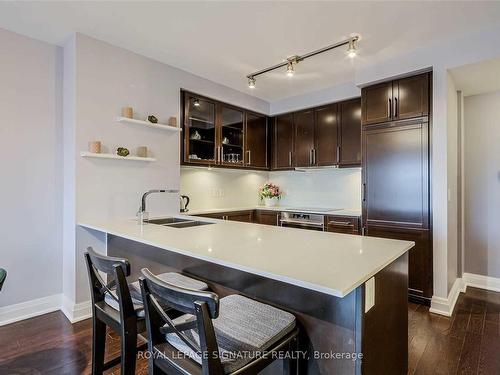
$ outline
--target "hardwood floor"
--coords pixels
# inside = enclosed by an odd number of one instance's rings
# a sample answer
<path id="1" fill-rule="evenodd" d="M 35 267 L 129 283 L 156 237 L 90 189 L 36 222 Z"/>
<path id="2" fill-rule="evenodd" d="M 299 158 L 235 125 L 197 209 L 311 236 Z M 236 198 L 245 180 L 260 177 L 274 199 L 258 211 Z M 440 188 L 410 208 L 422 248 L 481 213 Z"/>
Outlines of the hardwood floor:
<path id="1" fill-rule="evenodd" d="M 429 313 L 428 308 L 420 305 L 410 304 L 409 309 L 409 374 L 477 374 L 500 375 L 500 293 L 490 292 L 469 287 L 466 294 L 461 294 L 457 302 L 453 316 L 449 318 Z"/>
<path id="2" fill-rule="evenodd" d="M 453 315 L 449 318 L 429 313 L 427 307 L 409 303 L 409 374 L 477 374 L 500 375 L 500 293 L 490 292 L 468 287 L 467 293 L 460 296 Z M 90 374 L 91 334 L 91 322 L 88 320 L 71 325 L 61 312 L 55 312 L 0 328 L 0 375 Z M 119 353 L 119 341 L 115 335 L 109 333 L 107 359 L 111 358 Z M 147 374 L 147 360 L 139 359 L 136 373 L 143 375 Z M 120 374 L 119 367 L 107 371 L 107 374 Z"/>

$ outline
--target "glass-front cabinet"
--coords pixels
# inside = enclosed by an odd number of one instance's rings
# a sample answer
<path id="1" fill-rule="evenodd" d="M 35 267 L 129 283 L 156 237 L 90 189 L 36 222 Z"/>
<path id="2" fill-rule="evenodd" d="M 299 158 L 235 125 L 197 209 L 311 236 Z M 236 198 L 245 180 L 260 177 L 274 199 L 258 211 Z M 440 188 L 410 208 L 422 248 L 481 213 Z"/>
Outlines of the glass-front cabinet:
<path id="1" fill-rule="evenodd" d="M 184 139 L 182 146 L 182 164 L 193 165 L 220 166 L 238 168 L 267 169 L 267 116 L 253 113 L 243 109 L 189 92 L 183 90 L 182 95 Z"/>
<path id="2" fill-rule="evenodd" d="M 194 163 L 214 163 L 216 160 L 217 145 L 216 117 L 216 103 L 186 94 L 185 97 L 185 116 L 184 120 L 185 138 L 185 160 Z"/>
<path id="3" fill-rule="evenodd" d="M 244 137 L 244 112 L 221 104 L 220 123 L 221 121 L 221 135 L 220 144 L 221 162 L 225 165 L 243 165 L 244 161 L 243 157 Z"/>

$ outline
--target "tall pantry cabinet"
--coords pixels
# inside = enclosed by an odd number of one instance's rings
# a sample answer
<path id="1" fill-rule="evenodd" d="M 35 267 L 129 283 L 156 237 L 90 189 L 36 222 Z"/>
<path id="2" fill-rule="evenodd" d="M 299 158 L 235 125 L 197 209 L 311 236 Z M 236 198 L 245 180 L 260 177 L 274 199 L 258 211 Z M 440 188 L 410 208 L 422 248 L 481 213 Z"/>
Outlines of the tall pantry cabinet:
<path id="1" fill-rule="evenodd" d="M 362 89 L 362 151 L 363 229 L 364 235 L 414 241 L 416 245 L 409 253 L 409 299 L 414 302 L 429 305 L 432 295 L 432 238 L 430 192 L 430 126 L 431 72 L 420 75 L 380 84 Z"/>

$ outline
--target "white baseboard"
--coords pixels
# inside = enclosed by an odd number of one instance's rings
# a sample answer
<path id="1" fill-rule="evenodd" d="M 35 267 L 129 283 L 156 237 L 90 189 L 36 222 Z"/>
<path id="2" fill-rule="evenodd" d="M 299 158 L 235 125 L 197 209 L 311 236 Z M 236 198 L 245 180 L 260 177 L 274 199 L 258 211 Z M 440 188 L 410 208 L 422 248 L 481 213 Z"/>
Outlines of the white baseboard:
<path id="1" fill-rule="evenodd" d="M 454 283 L 449 293 L 447 298 L 433 296 L 431 300 L 431 306 L 429 310 L 430 312 L 446 316 L 451 316 L 453 312 L 456 302 L 461 292 L 465 292 L 466 287 L 463 282 L 462 278 L 457 278 Z"/>
<path id="2" fill-rule="evenodd" d="M 3 307 L 0 308 L 0 326 L 12 323 L 30 318 L 59 310 L 61 306 L 62 294 L 57 294 L 55 295 L 49 296 L 16 304 Z"/>
<path id="3" fill-rule="evenodd" d="M 91 302 L 89 301 L 84 302 L 75 304 L 63 295 L 61 306 L 61 310 L 67 318 L 71 323 L 75 323 L 89 318 L 92 316 L 91 306 Z"/>
<path id="4" fill-rule="evenodd" d="M 465 286 L 469 286 L 484 289 L 486 290 L 500 292 L 500 278 L 498 278 L 468 273 L 464 273 L 463 278 Z"/>

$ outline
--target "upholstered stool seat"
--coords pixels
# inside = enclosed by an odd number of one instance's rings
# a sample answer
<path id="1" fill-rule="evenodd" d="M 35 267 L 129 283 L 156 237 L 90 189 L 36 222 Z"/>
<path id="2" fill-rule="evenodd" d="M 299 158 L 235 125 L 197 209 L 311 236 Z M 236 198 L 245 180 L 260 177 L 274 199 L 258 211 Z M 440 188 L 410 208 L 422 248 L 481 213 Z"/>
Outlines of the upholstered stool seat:
<path id="1" fill-rule="evenodd" d="M 219 316 L 213 320 L 214 329 L 224 373 L 234 372 L 253 360 L 255 355 L 268 349 L 294 330 L 296 323 L 294 315 L 266 304 L 238 295 L 231 295 L 220 299 Z M 173 333 L 166 334 L 167 342 L 188 357 L 201 364 L 201 358 L 177 335 Z M 173 320 L 176 325 L 195 320 L 194 315 L 186 314 Z M 199 343 L 199 336 L 197 330 L 193 329 L 184 332 L 187 337 L 195 343 Z M 154 350 L 161 352 L 163 347 L 161 345 Z"/>
<path id="2" fill-rule="evenodd" d="M 207 290 L 209 286 L 205 283 L 175 272 L 168 272 L 157 275 L 158 278 L 167 283 L 188 289 L 197 290 Z M 140 318 L 144 318 L 144 310 L 139 281 L 138 281 L 128 284 L 133 305 L 137 315 Z M 116 291 L 112 290 L 111 293 L 106 291 L 104 300 L 107 305 L 119 311 L 119 305 Z"/>

